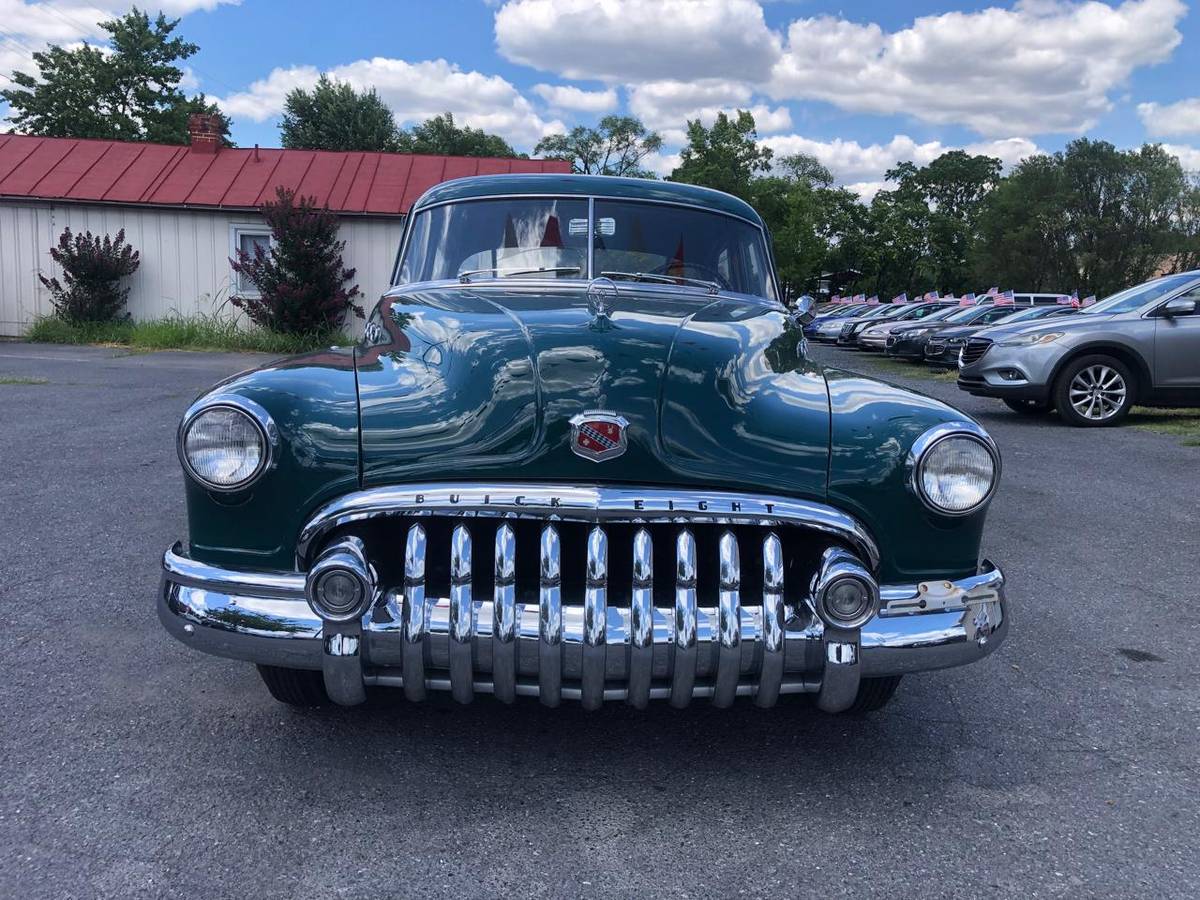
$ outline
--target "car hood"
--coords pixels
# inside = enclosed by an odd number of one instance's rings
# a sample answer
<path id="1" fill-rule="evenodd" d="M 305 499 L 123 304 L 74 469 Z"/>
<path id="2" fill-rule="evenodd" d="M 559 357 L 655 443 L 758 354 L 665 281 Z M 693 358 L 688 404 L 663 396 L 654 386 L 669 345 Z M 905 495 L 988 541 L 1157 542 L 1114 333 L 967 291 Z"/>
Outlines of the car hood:
<path id="1" fill-rule="evenodd" d="M 978 336 L 996 341 L 1002 338 L 1017 334 L 1068 331 L 1085 331 L 1094 329 L 1098 323 L 1111 320 L 1115 315 L 1100 313 L 1089 313 L 1027 323 L 1013 323 L 1007 326 L 1000 324 L 978 332 Z"/>
<path id="2" fill-rule="evenodd" d="M 821 370 L 800 354 L 800 333 L 780 306 L 761 301 L 621 284 L 610 318 L 595 318 L 582 287 L 515 286 L 492 284 L 397 288 L 383 299 L 356 354 L 360 405 L 363 485 L 417 480 L 535 479 L 743 488 L 822 499 L 826 493 L 830 437 L 829 393 Z M 626 418 L 628 446 L 623 456 L 597 463 L 572 452 L 570 418 L 593 408 L 606 410 Z"/>
<path id="3" fill-rule="evenodd" d="M 940 338 L 957 338 L 972 335 L 980 331 L 980 326 L 974 325 L 962 325 L 951 327 L 942 327 L 937 330 L 937 336 Z"/>

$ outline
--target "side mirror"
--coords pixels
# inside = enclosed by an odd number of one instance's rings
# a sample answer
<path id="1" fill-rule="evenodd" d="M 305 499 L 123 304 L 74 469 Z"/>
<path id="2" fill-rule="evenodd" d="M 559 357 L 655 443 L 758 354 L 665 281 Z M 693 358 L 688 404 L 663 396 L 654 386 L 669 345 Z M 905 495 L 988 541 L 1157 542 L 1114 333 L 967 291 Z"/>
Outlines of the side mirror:
<path id="1" fill-rule="evenodd" d="M 810 295 L 802 295 L 792 304 L 791 317 L 796 323 L 802 326 L 812 321 L 815 315 L 815 301 Z"/>
<path id="2" fill-rule="evenodd" d="M 1162 315 L 1167 318 L 1173 318 L 1177 316 L 1184 316 L 1196 314 L 1197 306 L 1197 300 L 1189 298 L 1176 298 L 1167 302 L 1160 310 Z"/>

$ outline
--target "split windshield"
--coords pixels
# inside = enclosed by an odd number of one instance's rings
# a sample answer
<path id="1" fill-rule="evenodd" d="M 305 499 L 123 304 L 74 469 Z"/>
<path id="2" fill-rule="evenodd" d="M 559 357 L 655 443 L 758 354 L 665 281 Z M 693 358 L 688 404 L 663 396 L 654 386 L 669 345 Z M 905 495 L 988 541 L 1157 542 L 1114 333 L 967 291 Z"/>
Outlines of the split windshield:
<path id="1" fill-rule="evenodd" d="M 459 279 L 473 283 L 497 279 L 586 279 L 603 275 L 615 281 L 634 281 L 729 291 L 774 299 L 775 293 L 762 232 L 750 223 L 730 216 L 667 204 L 595 199 L 594 221 L 590 221 L 587 198 L 507 198 L 443 204 L 416 214 L 398 275 L 398 283 Z M 589 234 L 594 241 L 589 272 Z"/>

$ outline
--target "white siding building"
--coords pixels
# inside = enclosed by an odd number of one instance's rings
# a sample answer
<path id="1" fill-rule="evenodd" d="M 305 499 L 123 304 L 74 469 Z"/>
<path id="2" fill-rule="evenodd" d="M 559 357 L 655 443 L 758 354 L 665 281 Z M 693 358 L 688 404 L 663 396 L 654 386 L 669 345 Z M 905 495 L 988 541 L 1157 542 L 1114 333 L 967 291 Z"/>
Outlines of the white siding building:
<path id="1" fill-rule="evenodd" d="M 247 250 L 270 235 L 258 209 L 281 185 L 338 212 L 346 266 L 355 269 L 362 302 L 368 309 L 388 286 L 407 211 L 420 194 L 438 182 L 467 175 L 570 170 L 565 162 L 267 149 L 217 148 L 198 123 L 190 147 L 0 134 L 0 336 L 19 336 L 38 317 L 53 313 L 50 296 L 37 277 L 62 275 L 49 253 L 64 229 L 113 236 L 123 227 L 126 239 L 140 254 L 140 267 L 129 279 L 128 311 L 137 319 L 153 319 L 173 314 L 244 315 L 227 301 L 234 292 L 250 293 L 253 286 L 239 285 L 229 261 L 239 246 Z"/>

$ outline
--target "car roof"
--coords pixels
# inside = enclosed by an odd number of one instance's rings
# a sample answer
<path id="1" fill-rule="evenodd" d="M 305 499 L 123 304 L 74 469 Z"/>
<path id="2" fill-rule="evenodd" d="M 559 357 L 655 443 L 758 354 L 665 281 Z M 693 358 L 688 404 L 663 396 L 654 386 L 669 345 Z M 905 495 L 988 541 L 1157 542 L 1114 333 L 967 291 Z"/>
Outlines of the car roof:
<path id="1" fill-rule="evenodd" d="M 426 191 L 412 206 L 413 213 L 434 205 L 452 201 L 516 195 L 543 196 L 591 196 L 681 204 L 743 218 L 760 227 L 764 227 L 762 220 L 752 207 L 741 199 L 717 190 L 688 184 L 644 179 L 609 176 L 545 173 L 474 176 L 442 182 Z"/>

